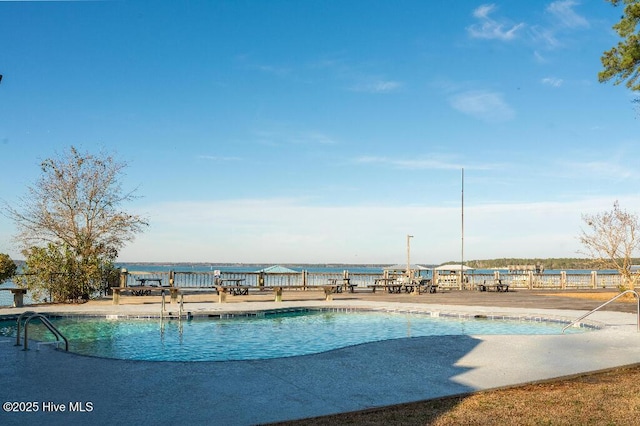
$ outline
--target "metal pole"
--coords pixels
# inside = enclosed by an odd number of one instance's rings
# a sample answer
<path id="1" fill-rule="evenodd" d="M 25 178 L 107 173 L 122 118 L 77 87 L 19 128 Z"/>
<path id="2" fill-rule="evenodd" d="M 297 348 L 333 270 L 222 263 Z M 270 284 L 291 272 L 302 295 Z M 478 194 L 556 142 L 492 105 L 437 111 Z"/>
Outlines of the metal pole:
<path id="1" fill-rule="evenodd" d="M 406 273 L 407 273 L 408 281 L 408 283 L 411 278 L 410 255 L 410 238 L 414 237 L 411 235 L 407 235 L 407 269 Z"/>
<path id="2" fill-rule="evenodd" d="M 462 181 L 461 200 L 461 258 L 460 282 L 460 289 L 462 289 L 464 284 L 464 168 L 462 168 L 461 183 Z"/>

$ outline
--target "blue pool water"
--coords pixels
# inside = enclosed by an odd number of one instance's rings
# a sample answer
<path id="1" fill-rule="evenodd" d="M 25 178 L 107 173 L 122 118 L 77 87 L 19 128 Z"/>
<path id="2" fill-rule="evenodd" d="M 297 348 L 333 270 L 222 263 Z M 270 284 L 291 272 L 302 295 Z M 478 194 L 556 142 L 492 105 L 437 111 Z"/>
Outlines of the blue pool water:
<path id="1" fill-rule="evenodd" d="M 87 355 L 121 359 L 164 361 L 215 361 L 265 359 L 318 353 L 342 347 L 383 340 L 423 336 L 509 334 L 515 335 L 546 334 L 561 334 L 563 324 L 555 322 L 473 319 L 434 318 L 428 315 L 382 312 L 342 312 L 313 311 L 253 317 L 238 317 L 226 319 L 197 319 L 187 320 L 135 319 L 57 318 L 51 320 L 70 341 L 70 351 Z M 52 340 L 51 335 L 38 324 L 29 324 L 29 337 L 38 340 Z M 0 335 L 15 336 L 15 321 L 0 322 Z M 570 328 L 568 332 L 584 332 L 585 328 Z"/>

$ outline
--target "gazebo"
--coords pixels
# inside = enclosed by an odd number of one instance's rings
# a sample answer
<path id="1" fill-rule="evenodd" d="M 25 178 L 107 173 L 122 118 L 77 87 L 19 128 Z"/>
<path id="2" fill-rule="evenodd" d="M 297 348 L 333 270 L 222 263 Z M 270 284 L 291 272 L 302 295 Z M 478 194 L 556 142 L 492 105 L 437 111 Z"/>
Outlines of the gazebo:
<path id="1" fill-rule="evenodd" d="M 383 272 L 386 277 L 390 274 L 407 274 L 407 263 L 404 264 L 399 264 L 388 266 L 383 268 Z M 411 271 L 416 273 L 416 276 L 421 276 L 422 271 L 429 271 L 430 269 L 424 266 L 416 264 L 409 265 Z"/>
<path id="2" fill-rule="evenodd" d="M 255 272 L 262 273 L 294 273 L 299 272 L 292 269 L 279 265 L 275 265 L 261 269 Z"/>
<path id="3" fill-rule="evenodd" d="M 439 287 L 454 288 L 462 289 L 464 284 L 468 282 L 468 276 L 463 281 L 460 276 L 466 272 L 475 269 L 465 265 L 457 264 L 446 264 L 434 268 L 434 278 Z"/>

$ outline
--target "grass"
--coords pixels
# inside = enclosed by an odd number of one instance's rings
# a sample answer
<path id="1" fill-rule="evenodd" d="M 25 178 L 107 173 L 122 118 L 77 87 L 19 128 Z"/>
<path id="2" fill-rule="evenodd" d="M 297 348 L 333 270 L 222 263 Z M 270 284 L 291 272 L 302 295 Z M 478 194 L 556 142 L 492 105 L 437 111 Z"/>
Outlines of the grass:
<path id="1" fill-rule="evenodd" d="M 288 426 L 321 425 L 433 425 L 437 426 L 466 425 L 640 425 L 640 365 L 627 367 L 546 382 L 481 392 L 469 395 L 444 398 L 363 411 L 281 423 Z"/>
<path id="2" fill-rule="evenodd" d="M 640 365 L 540 383 L 482 392 L 464 396 L 450 397 L 355 412 L 282 423 L 278 424 L 295 426 L 314 425 L 431 425 L 439 426 L 460 425 L 634 425 L 640 424 Z"/>

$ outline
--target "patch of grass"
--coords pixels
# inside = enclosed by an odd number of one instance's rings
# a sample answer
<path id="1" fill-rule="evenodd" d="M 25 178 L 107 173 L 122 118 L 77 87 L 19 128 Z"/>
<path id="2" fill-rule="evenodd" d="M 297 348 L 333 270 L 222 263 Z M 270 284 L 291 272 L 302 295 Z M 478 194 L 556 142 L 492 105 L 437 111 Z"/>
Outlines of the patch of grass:
<path id="1" fill-rule="evenodd" d="M 571 378 L 482 392 L 466 396 L 452 397 L 316 418 L 280 423 L 282 425 L 298 426 L 311 425 L 431 425 L 439 426 L 468 425 L 635 425 L 640 423 L 640 365 Z"/>
<path id="2" fill-rule="evenodd" d="M 620 292 L 566 292 L 562 292 L 550 293 L 543 293 L 540 295 L 574 298 L 593 300 L 600 301 L 607 301 L 620 294 Z M 616 302 L 631 302 L 635 301 L 635 297 L 631 294 L 627 294 L 620 297 Z"/>

